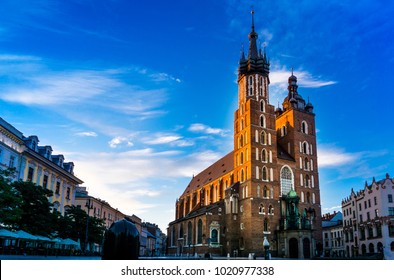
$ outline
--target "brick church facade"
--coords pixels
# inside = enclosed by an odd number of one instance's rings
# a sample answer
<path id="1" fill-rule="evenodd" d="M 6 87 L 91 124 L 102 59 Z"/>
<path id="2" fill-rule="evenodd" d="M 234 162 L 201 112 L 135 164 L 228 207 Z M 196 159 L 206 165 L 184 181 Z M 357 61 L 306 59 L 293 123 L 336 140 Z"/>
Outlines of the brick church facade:
<path id="1" fill-rule="evenodd" d="M 315 118 L 312 103 L 305 101 L 298 92 L 297 79 L 292 73 L 288 80 L 288 93 L 283 102 L 281 108 L 275 108 L 269 101 L 269 62 L 265 52 L 257 47 L 257 34 L 254 28 L 254 19 L 252 13 L 252 24 L 249 36 L 249 48 L 247 54 L 241 53 L 238 71 L 238 107 L 234 115 L 234 150 L 226 155 L 194 177 L 176 202 L 176 218 L 168 226 L 168 253 L 179 255 L 202 255 L 206 253 L 224 256 L 247 256 L 251 253 L 262 257 L 264 237 L 268 239 L 272 256 L 290 258 L 309 259 L 322 251 L 321 207 L 317 160 Z"/>

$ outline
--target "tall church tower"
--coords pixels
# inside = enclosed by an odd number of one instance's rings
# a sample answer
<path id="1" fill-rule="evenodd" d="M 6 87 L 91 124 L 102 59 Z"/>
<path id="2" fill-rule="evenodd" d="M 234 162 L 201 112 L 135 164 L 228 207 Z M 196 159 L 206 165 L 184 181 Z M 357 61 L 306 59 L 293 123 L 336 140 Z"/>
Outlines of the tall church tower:
<path id="1" fill-rule="evenodd" d="M 252 24 L 249 36 L 249 48 L 246 58 L 242 49 L 238 71 L 238 108 L 235 113 L 234 120 L 234 168 L 237 179 L 240 183 L 239 188 L 239 201 L 240 209 L 237 215 L 240 230 L 238 239 L 240 248 L 254 248 L 261 251 L 263 237 L 268 234 L 274 235 L 276 224 L 272 218 L 276 210 L 279 214 L 278 202 L 274 198 L 279 196 L 278 183 L 275 173 L 276 165 L 276 138 L 275 115 L 274 107 L 269 104 L 269 62 L 265 52 L 258 48 L 256 43 L 258 36 L 254 28 L 254 14 L 252 11 Z"/>
<path id="2" fill-rule="evenodd" d="M 272 256 L 301 259 L 312 257 L 322 249 L 320 195 L 317 160 L 315 118 L 312 103 L 305 101 L 298 92 L 297 79 L 292 72 L 288 80 L 288 91 L 281 108 L 275 108 L 269 102 L 269 81 L 270 64 L 266 54 L 257 45 L 258 35 L 255 30 L 253 13 L 247 54 L 241 51 L 238 70 L 238 107 L 234 114 L 234 149 L 226 155 L 193 177 L 181 196 L 177 199 L 175 220 L 168 225 L 168 251 L 174 254 L 206 254 L 207 252 L 219 255 L 248 256 L 251 252 L 261 256 L 264 251 L 263 240 L 268 239 Z"/>

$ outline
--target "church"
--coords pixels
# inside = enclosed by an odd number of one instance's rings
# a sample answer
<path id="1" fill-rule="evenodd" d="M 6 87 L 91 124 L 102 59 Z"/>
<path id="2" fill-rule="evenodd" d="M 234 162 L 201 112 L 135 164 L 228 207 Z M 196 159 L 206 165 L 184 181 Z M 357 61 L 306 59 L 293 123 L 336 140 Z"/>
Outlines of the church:
<path id="1" fill-rule="evenodd" d="M 313 104 L 305 101 L 298 91 L 297 79 L 292 72 L 288 80 L 288 92 L 281 107 L 275 108 L 269 101 L 269 80 L 270 63 L 265 52 L 258 48 L 257 43 L 258 34 L 255 32 L 253 11 L 250 35 L 248 53 L 241 52 L 238 70 L 238 107 L 234 114 L 234 150 L 198 174 L 194 176 L 176 202 L 175 220 L 168 224 L 168 254 L 173 255 L 202 256 L 208 254 L 216 256 L 247 257 L 253 255 L 260 258 L 264 253 L 263 241 L 269 243 L 270 252 L 273 257 L 308 259 L 320 254 L 322 249 L 321 209 L 317 157 L 315 117 Z"/>

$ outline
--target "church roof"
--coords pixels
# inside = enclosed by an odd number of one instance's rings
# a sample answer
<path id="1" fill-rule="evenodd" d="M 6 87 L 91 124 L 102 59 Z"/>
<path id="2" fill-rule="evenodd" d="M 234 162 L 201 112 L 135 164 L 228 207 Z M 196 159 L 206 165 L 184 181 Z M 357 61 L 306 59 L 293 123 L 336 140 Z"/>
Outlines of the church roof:
<path id="1" fill-rule="evenodd" d="M 281 146 L 278 142 L 277 145 L 278 152 L 277 156 L 278 158 L 291 161 L 295 161 L 295 159 Z"/>
<path id="2" fill-rule="evenodd" d="M 194 176 L 185 190 L 181 197 L 188 195 L 201 188 L 205 185 L 219 178 L 227 173 L 232 171 L 234 168 L 234 162 L 233 151 L 223 157 L 201 172 L 198 175 Z"/>

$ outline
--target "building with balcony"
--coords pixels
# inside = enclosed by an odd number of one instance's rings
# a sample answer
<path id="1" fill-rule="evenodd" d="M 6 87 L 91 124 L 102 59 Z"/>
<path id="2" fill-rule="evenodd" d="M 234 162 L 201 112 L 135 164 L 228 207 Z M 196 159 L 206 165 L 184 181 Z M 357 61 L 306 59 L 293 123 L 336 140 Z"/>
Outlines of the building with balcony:
<path id="1" fill-rule="evenodd" d="M 52 191 L 53 195 L 49 200 L 53 205 L 53 209 L 64 215 L 65 209 L 74 204 L 76 188 L 84 182 L 74 175 L 74 162 L 66 162 L 63 155 L 54 155 L 50 145 L 42 146 L 39 145 L 39 138 L 35 135 L 26 137 L 18 130 L 1 118 L 0 119 L 0 168 L 16 168 L 15 180 L 31 181 L 36 184 Z"/>
<path id="2" fill-rule="evenodd" d="M 364 188 L 356 192 L 352 189 L 349 197 L 345 198 L 342 202 L 343 220 L 344 218 L 344 243 L 346 255 L 350 257 L 365 256 L 377 254 L 383 254 L 384 259 L 394 259 L 394 203 L 393 199 L 394 195 L 394 179 L 390 177 L 388 173 L 384 179 L 377 181 L 373 178 L 371 185 L 366 182 Z"/>

